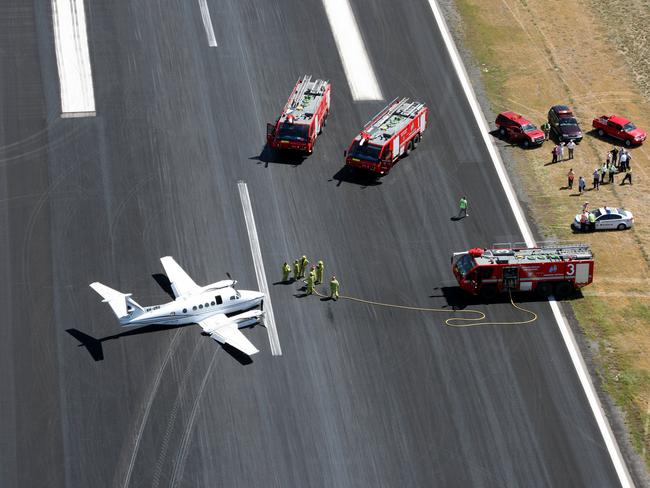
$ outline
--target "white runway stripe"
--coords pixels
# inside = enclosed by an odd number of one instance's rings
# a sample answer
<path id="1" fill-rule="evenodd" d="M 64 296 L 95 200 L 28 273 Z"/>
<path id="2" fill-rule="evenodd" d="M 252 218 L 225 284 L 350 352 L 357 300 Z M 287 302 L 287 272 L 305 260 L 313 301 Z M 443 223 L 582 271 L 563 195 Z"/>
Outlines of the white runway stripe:
<path id="1" fill-rule="evenodd" d="M 266 327 L 269 338 L 272 355 L 277 356 L 282 355 L 282 353 L 274 317 L 270 294 L 265 273 L 263 261 L 249 194 L 246 183 L 242 181 L 238 181 L 238 186 L 245 218 L 246 226 L 249 237 L 250 244 L 259 290 L 265 294 L 264 302 L 265 320 Z"/>
<path id="2" fill-rule="evenodd" d="M 217 47 L 217 43 L 214 32 L 209 10 L 207 3 L 207 0 L 198 0 L 202 18 L 209 46 L 212 47 Z"/>
<path id="3" fill-rule="evenodd" d="M 84 0 L 52 0 L 53 24 L 55 47 L 60 83 L 62 117 L 82 117 L 95 115 L 95 105 L 93 83 L 89 55 L 84 4 Z"/>
<path id="4" fill-rule="evenodd" d="M 348 0 L 322 0 L 327 15 L 353 98 L 358 101 L 365 100 L 382 100 L 383 96 L 377 81 L 355 18 Z"/>

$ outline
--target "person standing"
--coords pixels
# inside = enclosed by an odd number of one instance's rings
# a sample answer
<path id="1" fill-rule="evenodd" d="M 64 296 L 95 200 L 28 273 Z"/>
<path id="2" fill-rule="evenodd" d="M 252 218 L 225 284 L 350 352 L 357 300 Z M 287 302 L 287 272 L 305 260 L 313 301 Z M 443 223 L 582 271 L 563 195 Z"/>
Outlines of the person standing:
<path id="1" fill-rule="evenodd" d="M 573 169 L 571 168 L 568 173 L 567 175 L 568 181 L 568 188 L 570 191 L 573 187 L 574 180 L 575 176 L 575 173 Z"/>
<path id="2" fill-rule="evenodd" d="M 619 155 L 619 167 L 621 171 L 626 171 L 627 169 L 627 153 L 625 149 L 621 148 Z"/>
<path id="3" fill-rule="evenodd" d="M 307 259 L 306 255 L 303 255 L 300 259 L 299 264 L 300 262 L 300 267 L 299 278 L 304 278 L 307 267 L 309 263 L 308 259 Z"/>
<path id="4" fill-rule="evenodd" d="M 618 165 L 618 153 L 619 153 L 618 149 L 614 146 L 611 151 L 612 157 L 612 161 L 617 167 Z"/>
<path id="5" fill-rule="evenodd" d="M 307 275 L 306 286 L 306 291 L 307 295 L 312 295 L 314 292 L 314 288 L 315 282 L 314 284 L 315 278 L 315 273 L 310 272 L 308 276 Z"/>
<path id="6" fill-rule="evenodd" d="M 459 202 L 459 212 L 458 219 L 469 216 L 468 215 L 467 209 L 468 207 L 468 202 L 466 196 L 462 196 Z"/>
<path id="7" fill-rule="evenodd" d="M 576 145 L 573 139 L 571 139 L 567 145 L 568 153 L 568 157 L 570 160 L 574 158 L 574 150 L 576 146 Z"/>
<path id="8" fill-rule="evenodd" d="M 317 264 L 316 271 L 316 283 L 319 284 L 323 282 L 324 276 L 324 262 L 320 259 Z"/>
<path id="9" fill-rule="evenodd" d="M 544 133 L 544 140 L 549 140 L 550 129 L 550 125 L 547 120 L 546 122 L 545 122 L 541 125 L 541 129 Z"/>
<path id="10" fill-rule="evenodd" d="M 600 170 L 600 183 L 603 184 L 605 183 L 605 177 L 607 173 L 608 167 L 609 162 L 604 162 Z"/>
<path id="11" fill-rule="evenodd" d="M 293 278 L 295 282 L 300 276 L 300 264 L 298 260 L 295 260 L 293 264 Z"/>
<path id="12" fill-rule="evenodd" d="M 330 298 L 334 300 L 338 300 L 339 296 L 339 292 L 340 286 L 338 281 L 334 275 L 333 275 L 330 282 Z"/>
<path id="13" fill-rule="evenodd" d="M 564 153 L 565 145 L 565 144 L 562 140 L 558 146 L 559 154 L 558 153 L 559 160 L 560 162 L 564 160 L 565 151 Z"/>
<path id="14" fill-rule="evenodd" d="M 311 277 L 314 284 L 316 283 L 316 277 L 317 277 L 315 265 L 314 267 L 313 264 L 310 270 L 309 275 Z"/>
<path id="15" fill-rule="evenodd" d="M 596 168 L 593 173 L 593 189 L 599 190 L 600 179 L 599 168 Z"/>
<path id="16" fill-rule="evenodd" d="M 608 168 L 608 183 L 613 184 L 615 183 L 615 176 L 616 168 L 614 164 L 615 163 L 610 163 L 609 167 Z"/>
<path id="17" fill-rule="evenodd" d="M 627 172 L 621 183 L 621 185 L 624 185 L 626 181 L 629 181 L 630 185 L 632 185 L 632 172 L 631 170 Z"/>
<path id="18" fill-rule="evenodd" d="M 631 164 L 632 154 L 628 151 L 626 149 L 626 167 L 625 165 L 626 170 L 624 171 L 630 170 L 631 166 Z"/>
<path id="19" fill-rule="evenodd" d="M 555 145 L 552 150 L 551 152 L 552 154 L 552 163 L 556 163 L 558 162 L 559 146 L 557 145 Z"/>
<path id="20" fill-rule="evenodd" d="M 286 262 L 285 261 L 282 267 L 282 281 L 284 282 L 288 282 L 289 280 L 289 275 L 291 271 L 291 269 L 290 265 Z"/>
<path id="21" fill-rule="evenodd" d="M 583 212 L 581 215 L 580 220 L 580 230 L 583 232 L 585 232 L 587 228 L 587 224 L 588 220 L 587 212 Z"/>
<path id="22" fill-rule="evenodd" d="M 578 180 L 579 190 L 579 194 L 582 195 L 582 194 L 585 190 L 586 186 L 586 182 L 583 177 L 584 176 L 579 176 L 579 182 Z"/>
<path id="23" fill-rule="evenodd" d="M 593 212 L 589 212 L 587 217 L 588 221 L 588 227 L 590 231 L 595 231 L 596 220 L 595 215 Z"/>
<path id="24" fill-rule="evenodd" d="M 583 213 L 587 211 L 589 204 L 589 202 L 587 201 L 585 201 L 582 206 L 581 213 Z"/>

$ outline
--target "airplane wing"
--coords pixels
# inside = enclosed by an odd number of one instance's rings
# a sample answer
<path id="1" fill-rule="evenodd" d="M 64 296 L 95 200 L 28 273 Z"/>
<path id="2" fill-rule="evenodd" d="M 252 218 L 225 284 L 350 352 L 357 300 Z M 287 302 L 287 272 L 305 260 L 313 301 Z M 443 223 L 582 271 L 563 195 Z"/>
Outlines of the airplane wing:
<path id="1" fill-rule="evenodd" d="M 248 355 L 252 355 L 260 351 L 249 341 L 239 329 L 237 323 L 231 320 L 224 314 L 218 314 L 197 323 L 214 339 L 221 343 L 229 344 Z"/>
<path id="2" fill-rule="evenodd" d="M 178 264 L 172 256 L 167 256 L 160 259 L 169 280 L 170 280 L 175 297 L 183 296 L 199 292 L 200 288 Z"/>

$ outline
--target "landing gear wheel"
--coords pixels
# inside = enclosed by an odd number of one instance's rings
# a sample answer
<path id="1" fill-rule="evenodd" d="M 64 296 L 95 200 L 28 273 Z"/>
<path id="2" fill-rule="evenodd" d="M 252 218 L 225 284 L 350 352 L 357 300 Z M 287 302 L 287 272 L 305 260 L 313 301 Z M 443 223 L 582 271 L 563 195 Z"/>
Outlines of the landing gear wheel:
<path id="1" fill-rule="evenodd" d="M 551 284 L 546 282 L 545 282 L 538 284 L 536 291 L 538 295 L 544 298 L 546 298 L 550 296 L 553 292 L 553 288 Z"/>

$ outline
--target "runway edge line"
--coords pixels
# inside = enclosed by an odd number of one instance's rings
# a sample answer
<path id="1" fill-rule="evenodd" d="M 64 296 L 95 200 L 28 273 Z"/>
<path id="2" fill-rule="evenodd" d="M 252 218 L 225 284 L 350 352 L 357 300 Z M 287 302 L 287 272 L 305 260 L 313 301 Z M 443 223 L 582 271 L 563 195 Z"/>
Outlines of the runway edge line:
<path id="1" fill-rule="evenodd" d="M 458 51 L 436 0 L 427 0 L 430 6 L 457 75 L 462 86 L 484 141 L 496 170 L 527 246 L 532 247 L 536 245 L 527 221 L 524 219 L 522 210 L 497 149 L 489 135 L 489 129 L 486 118 L 481 109 Z M 599 399 L 572 331 L 568 325 L 557 302 L 551 297 L 549 303 L 577 374 L 604 440 L 622 487 L 627 488 L 633 488 L 634 484 L 617 442 Z"/>
<path id="2" fill-rule="evenodd" d="M 273 312 L 270 294 L 265 273 L 260 246 L 247 185 L 244 181 L 238 181 L 238 187 L 242 204 L 243 211 L 253 259 L 255 271 L 260 291 L 265 294 L 264 306 L 265 314 L 265 323 L 269 339 L 271 350 L 273 356 L 280 356 L 282 353 Z"/>

